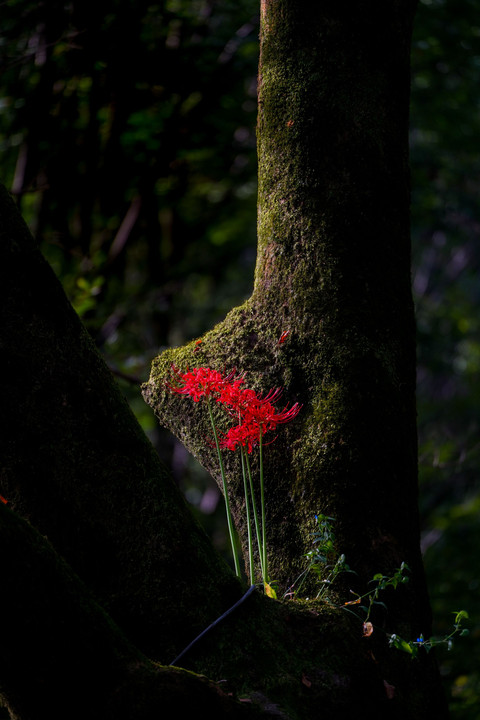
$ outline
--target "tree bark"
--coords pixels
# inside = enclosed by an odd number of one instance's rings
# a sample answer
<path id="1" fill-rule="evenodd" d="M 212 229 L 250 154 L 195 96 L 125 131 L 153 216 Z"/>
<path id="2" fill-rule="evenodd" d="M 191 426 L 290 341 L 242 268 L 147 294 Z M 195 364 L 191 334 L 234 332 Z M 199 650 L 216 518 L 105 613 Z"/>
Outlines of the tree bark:
<path id="1" fill-rule="evenodd" d="M 3 621 L 0 660 L 0 699 L 4 700 L 14 720 L 62 720 L 67 716 L 73 720 L 152 720 L 161 714 L 168 717 L 189 715 L 192 709 L 214 720 L 271 717 L 299 720 L 320 716 L 329 720 L 351 717 L 352 708 L 358 705 L 370 718 L 402 720 L 407 717 L 425 717 L 424 713 L 409 714 L 411 702 L 406 693 L 415 692 L 417 668 L 408 660 L 402 664 L 402 687 L 393 688 L 394 667 L 380 646 L 365 644 L 357 625 L 348 614 L 325 605 L 276 603 L 257 593 L 197 645 L 182 662 L 188 667 L 199 665 L 208 669 L 217 682 L 176 667 L 165 667 L 151 661 L 135 648 L 97 603 L 94 596 L 50 545 L 31 525 L 0 503 L 0 544 L 8 550 L 3 559 L 0 610 Z M 394 703 L 390 700 L 384 688 L 397 692 Z"/>

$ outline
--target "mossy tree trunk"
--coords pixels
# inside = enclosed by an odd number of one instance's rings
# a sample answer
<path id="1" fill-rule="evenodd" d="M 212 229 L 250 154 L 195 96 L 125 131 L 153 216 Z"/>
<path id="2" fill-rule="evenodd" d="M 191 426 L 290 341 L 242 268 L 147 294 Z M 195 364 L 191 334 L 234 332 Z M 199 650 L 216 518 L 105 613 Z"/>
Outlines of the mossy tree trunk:
<path id="1" fill-rule="evenodd" d="M 253 294 L 243 307 L 236 308 L 199 343 L 166 352 L 157 358 L 144 393 L 163 423 L 182 439 L 205 466 L 218 476 L 215 453 L 204 441 L 206 429 L 199 427 L 201 409 L 181 397 L 168 397 L 163 386 L 172 362 L 181 369 L 206 364 L 219 370 L 237 368 L 260 391 L 283 386 L 285 402 L 301 401 L 303 409 L 298 419 L 281 430 L 281 439 L 265 450 L 270 563 L 272 576 L 284 587 L 290 586 L 302 568 L 302 557 L 310 546 L 314 514 L 322 512 L 335 517 L 339 548 L 364 580 L 407 562 L 414 572 L 417 609 L 414 623 L 429 624 L 418 543 L 415 393 L 415 329 L 410 277 L 408 142 L 409 44 L 415 1 L 361 2 L 352 5 L 280 0 L 262 3 L 258 133 L 259 178 L 258 255 Z M 238 526 L 245 545 L 241 484 L 235 480 L 234 462 L 230 463 Z M 285 331 L 290 332 L 283 343 L 278 342 Z"/>
<path id="2" fill-rule="evenodd" d="M 0 657 L 0 692 L 15 718 L 146 718 L 186 710 L 185 698 L 214 718 L 277 715 L 294 719 L 351 717 L 354 712 L 373 718 L 444 717 L 435 668 L 427 656 L 415 662 L 388 649 L 382 633 L 363 639 L 360 621 L 335 608 L 317 603 L 275 602 L 257 593 L 189 653 L 184 665 L 214 680 L 229 680 L 225 690 L 245 693 L 249 702 L 239 703 L 207 679 L 157 665 L 144 655 L 166 664 L 191 638 L 241 595 L 240 585 L 201 532 L 142 433 L 4 190 L 0 197 L 1 386 L 2 404 L 0 492 L 10 503 L 0 507 L 0 540 L 5 553 L 0 609 L 4 624 Z M 357 574 L 354 588 L 361 590 L 375 572 L 389 573 L 405 560 L 412 569 L 412 582 L 389 599 L 385 629 L 407 635 L 428 631 L 428 607 L 418 546 L 414 382 L 414 323 L 409 281 L 407 134 L 409 37 L 415 3 L 399 0 L 344 4 L 274 0 L 263 2 L 259 97 L 259 251 L 253 296 L 196 344 L 166 352 L 155 361 L 144 395 L 164 422 L 216 476 L 216 457 L 204 439 L 209 426 L 199 407 L 164 391 L 170 367 L 207 364 L 218 369 L 238 368 L 259 391 L 282 385 L 285 401 L 303 402 L 302 413 L 265 452 L 270 571 L 282 589 L 289 586 L 303 569 L 315 512 L 334 515 L 338 547 Z M 236 524 L 245 546 L 241 483 L 233 455 L 228 465 Z"/>
<path id="3" fill-rule="evenodd" d="M 0 425 L 1 494 L 50 541 L 95 593 L 98 599 L 143 651 L 162 661 L 170 660 L 192 636 L 237 598 L 241 589 L 192 516 L 182 496 L 134 418 L 122 394 L 64 294 L 50 267 L 41 255 L 4 187 L 0 189 L 0 383 L 2 406 Z M 222 588 L 223 599 L 212 596 L 211 587 L 214 579 Z M 177 599 L 190 593 L 191 613 Z"/>
<path id="4" fill-rule="evenodd" d="M 161 423 L 173 431 L 220 483 L 215 452 L 203 441 L 209 427 L 199 405 L 164 391 L 171 364 L 182 370 L 202 365 L 245 373 L 248 382 L 259 392 L 282 386 L 285 401 L 302 402 L 303 411 L 265 451 L 269 565 L 271 575 L 285 591 L 305 567 L 304 555 L 311 547 L 315 513 L 334 516 L 338 550 L 358 575 L 348 583 L 362 593 L 375 573 L 391 573 L 405 561 L 413 573 L 409 587 L 388 597 L 388 617 L 380 618 L 386 630 L 412 638 L 429 631 L 430 615 L 419 545 L 415 392 L 415 324 L 410 282 L 408 127 L 410 69 L 409 57 L 415 0 L 310 3 L 305 0 L 262 0 L 257 134 L 259 166 L 258 251 L 253 296 L 199 341 L 165 352 L 156 359 L 143 395 L 155 410 Z M 244 551 L 247 541 L 238 458 L 228 458 L 233 510 Z M 435 681 L 424 690 L 435 708 Z"/>

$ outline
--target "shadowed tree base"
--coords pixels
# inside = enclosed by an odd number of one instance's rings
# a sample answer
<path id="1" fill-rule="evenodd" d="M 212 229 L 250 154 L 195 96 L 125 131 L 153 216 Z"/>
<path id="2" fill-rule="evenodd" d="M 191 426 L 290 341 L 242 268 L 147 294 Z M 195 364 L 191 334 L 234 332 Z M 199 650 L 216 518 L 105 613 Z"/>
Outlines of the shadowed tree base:
<path id="1" fill-rule="evenodd" d="M 0 504 L 0 543 L 10 551 L 5 555 L 2 573 L 4 582 L 0 600 L 0 611 L 4 619 L 0 660 L 0 695 L 5 699 L 14 719 L 61 718 L 101 720 L 152 720 L 160 715 L 188 714 L 192 708 L 213 718 L 250 718 L 273 715 L 288 718 L 314 717 L 320 705 L 323 718 L 340 718 L 357 702 L 374 717 L 404 718 L 408 704 L 397 689 L 395 699 L 389 699 L 385 689 L 391 687 L 392 666 L 373 660 L 372 645 L 360 637 L 359 628 L 344 612 L 323 606 L 274 603 L 258 593 L 190 651 L 184 659 L 185 666 L 209 671 L 217 683 L 177 668 L 160 667 L 137 651 L 95 601 L 91 594 L 42 536 L 4 506 Z M 403 662 L 404 682 L 411 683 L 415 666 Z M 232 696 L 242 694 L 242 703 Z"/>

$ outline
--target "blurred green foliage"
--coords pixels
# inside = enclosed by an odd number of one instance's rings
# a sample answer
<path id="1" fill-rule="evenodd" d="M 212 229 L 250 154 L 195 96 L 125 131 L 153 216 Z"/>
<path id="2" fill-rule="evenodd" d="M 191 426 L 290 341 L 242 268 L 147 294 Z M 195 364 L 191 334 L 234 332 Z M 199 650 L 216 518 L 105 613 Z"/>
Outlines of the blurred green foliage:
<path id="1" fill-rule="evenodd" d="M 421 0 L 417 13 L 412 50 L 412 87 L 411 132 L 413 276 L 418 328 L 418 392 L 420 487 L 424 556 L 434 614 L 434 632 L 439 635 L 447 633 L 452 621 L 452 612 L 464 608 L 470 614 L 470 635 L 455 642 L 452 652 L 438 651 L 453 719 L 474 720 L 480 716 L 480 570 L 477 553 L 480 547 L 480 183 L 480 3 L 476 0 Z"/>
<path id="2" fill-rule="evenodd" d="M 256 200 L 255 120 L 258 49 L 258 0 L 163 0 L 98 0 L 94 4 L 73 0 L 7 0 L 2 3 L 0 111 L 1 179 L 12 191 L 23 214 L 74 305 L 121 384 L 140 421 L 221 549 L 227 540 L 216 489 L 186 451 L 158 428 L 139 392 L 139 383 L 148 378 L 151 359 L 162 349 L 199 336 L 251 292 L 255 256 Z M 451 652 L 439 655 L 454 719 L 477 719 L 480 699 L 480 592 L 480 572 L 475 554 L 479 545 L 480 493 L 480 281 L 479 204 L 480 174 L 480 0 L 420 0 L 413 38 L 411 132 L 413 279 L 418 325 L 418 394 L 421 506 L 425 558 L 435 618 L 434 633 L 449 633 L 453 611 L 464 608 L 469 612 L 471 635 L 458 641 Z"/>

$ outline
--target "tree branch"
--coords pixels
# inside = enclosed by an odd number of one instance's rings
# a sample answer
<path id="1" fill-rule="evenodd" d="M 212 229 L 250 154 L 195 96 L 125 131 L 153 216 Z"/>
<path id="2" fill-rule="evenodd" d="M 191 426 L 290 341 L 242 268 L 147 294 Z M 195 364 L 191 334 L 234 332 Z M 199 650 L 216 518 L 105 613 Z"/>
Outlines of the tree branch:
<path id="1" fill-rule="evenodd" d="M 87 583 L 128 636 L 144 651 L 167 663 L 195 635 L 240 597 L 242 589 L 191 514 L 181 494 L 139 426 L 106 366 L 67 300 L 61 286 L 40 253 L 5 188 L 0 188 L 0 390 L 2 405 L 0 424 L 1 469 L 0 493 L 9 500 L 10 506 L 46 535 L 79 576 Z"/>

